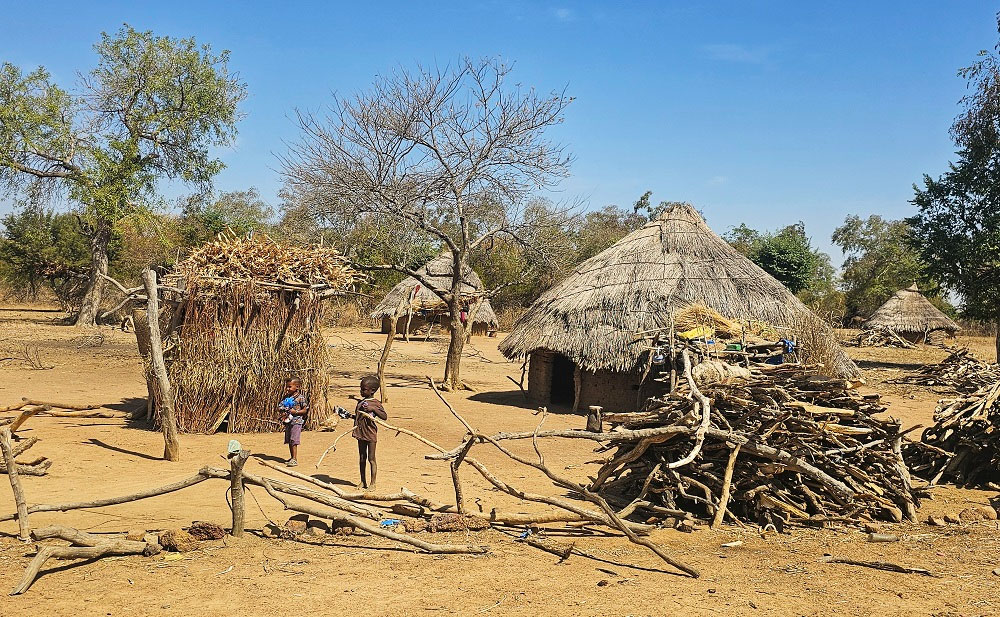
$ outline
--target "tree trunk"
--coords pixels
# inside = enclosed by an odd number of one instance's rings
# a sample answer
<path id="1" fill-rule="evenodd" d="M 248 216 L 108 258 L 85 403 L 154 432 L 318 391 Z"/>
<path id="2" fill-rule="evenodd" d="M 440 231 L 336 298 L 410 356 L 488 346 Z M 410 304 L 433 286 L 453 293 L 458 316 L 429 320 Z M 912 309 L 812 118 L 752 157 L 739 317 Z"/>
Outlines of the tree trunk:
<path id="1" fill-rule="evenodd" d="M 172 392 L 163 356 L 159 324 L 158 291 L 155 272 L 148 269 L 143 272 L 143 280 L 148 299 L 147 310 L 152 368 L 159 384 L 160 396 L 159 405 L 160 421 L 165 443 L 163 459 L 170 461 L 180 461 L 180 451 L 177 433 L 177 425 L 174 413 Z"/>
<path id="2" fill-rule="evenodd" d="M 102 276 L 107 274 L 109 266 L 108 248 L 111 238 L 111 231 L 110 226 L 104 219 L 99 219 L 90 238 L 91 260 L 91 270 L 87 288 L 81 303 L 75 326 L 80 327 L 96 327 L 99 314 L 105 280 Z"/>
<path id="3" fill-rule="evenodd" d="M 1000 363 L 1000 319 L 998 319 L 996 323 L 995 351 L 996 355 L 996 361 Z"/>
<path id="4" fill-rule="evenodd" d="M 381 401 L 383 404 L 388 402 L 387 388 L 384 379 L 385 367 L 388 359 L 391 346 L 396 335 L 397 324 L 400 319 L 395 313 L 390 320 L 389 331 L 379 360 L 377 376 L 381 385 Z"/>
<path id="5" fill-rule="evenodd" d="M 460 364 L 465 341 L 465 329 L 460 316 L 461 309 L 460 298 L 456 293 L 450 304 L 450 339 L 443 382 L 452 390 L 459 390 L 462 386 L 460 375 Z"/>

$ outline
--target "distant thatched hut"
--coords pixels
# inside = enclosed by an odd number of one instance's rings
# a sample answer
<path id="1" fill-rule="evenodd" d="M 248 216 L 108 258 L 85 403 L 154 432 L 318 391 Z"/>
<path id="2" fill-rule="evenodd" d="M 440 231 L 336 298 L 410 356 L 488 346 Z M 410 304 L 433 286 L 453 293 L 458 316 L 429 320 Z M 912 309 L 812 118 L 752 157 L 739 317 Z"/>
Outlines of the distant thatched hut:
<path id="1" fill-rule="evenodd" d="M 639 399 L 640 370 L 649 352 L 650 332 L 667 330 L 675 310 L 700 303 L 735 321 L 768 323 L 803 341 L 807 362 L 823 362 L 830 373 L 845 377 L 858 377 L 858 369 L 840 348 L 832 331 L 785 287 L 711 231 L 694 208 L 685 204 L 672 206 L 661 216 L 575 268 L 574 272 L 543 294 L 515 324 L 509 336 L 499 346 L 508 359 L 529 357 L 528 394 L 539 404 L 598 405 L 614 410 L 634 409 Z"/>
<path id="2" fill-rule="evenodd" d="M 392 289 L 371 313 L 371 318 L 381 325 L 381 332 L 386 335 L 390 332 L 392 318 L 397 320 L 396 332 L 411 333 L 426 325 L 437 324 L 448 327 L 448 307 L 441 298 L 413 277 L 407 277 Z M 472 268 L 463 273 L 462 294 L 469 296 L 469 316 L 472 320 L 472 335 L 483 335 L 498 328 L 497 317 L 488 299 L 475 300 L 475 296 L 483 291 L 483 282 Z M 416 271 L 440 289 L 450 289 L 452 284 L 453 263 L 452 254 L 446 251 Z"/>
<path id="3" fill-rule="evenodd" d="M 931 304 L 914 283 L 910 288 L 899 290 L 891 297 L 862 324 L 864 330 L 888 329 L 910 342 L 936 342 L 948 336 L 953 336 L 960 330 L 960 326 Z"/>
<path id="4" fill-rule="evenodd" d="M 321 332 L 323 299 L 342 293 L 354 283 L 354 274 L 338 254 L 322 247 L 289 247 L 278 244 L 261 235 L 242 237 L 226 234 L 196 250 L 161 281 L 164 304 L 159 320 L 178 429 L 185 432 L 211 433 L 223 428 L 230 432 L 268 432 L 282 428 L 276 407 L 287 376 L 299 377 L 311 400 L 306 428 L 314 428 L 330 416 L 333 408 L 327 404 L 326 343 Z M 152 401 L 160 400 L 159 386 L 149 370 L 148 329 L 140 326 L 147 318 L 144 311 L 136 311 L 136 330 L 140 351 L 147 361 L 147 383 Z"/>

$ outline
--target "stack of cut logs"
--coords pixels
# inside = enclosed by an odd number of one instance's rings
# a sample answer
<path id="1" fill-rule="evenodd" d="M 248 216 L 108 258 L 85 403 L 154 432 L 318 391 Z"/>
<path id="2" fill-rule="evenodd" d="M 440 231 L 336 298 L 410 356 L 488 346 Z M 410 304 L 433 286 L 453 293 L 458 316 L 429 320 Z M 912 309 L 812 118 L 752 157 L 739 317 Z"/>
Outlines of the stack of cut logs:
<path id="1" fill-rule="evenodd" d="M 982 387 L 974 393 L 940 401 L 935 412 L 935 424 L 924 431 L 920 442 L 908 443 L 904 451 L 907 462 L 914 474 L 930 480 L 933 485 L 943 479 L 951 481 L 960 486 L 979 486 L 1000 483 L 1000 381 Z"/>
<path id="2" fill-rule="evenodd" d="M 955 349 L 947 358 L 938 363 L 924 366 L 918 372 L 888 381 L 890 383 L 945 387 L 956 392 L 971 393 L 987 385 L 995 383 L 1000 379 L 1000 366 L 979 360 L 966 348 Z"/>
<path id="3" fill-rule="evenodd" d="M 683 383 L 672 395 L 650 400 L 643 412 L 605 415 L 627 439 L 612 441 L 617 453 L 601 468 L 592 487 L 613 503 L 646 517 L 692 517 L 718 522 L 726 515 L 740 522 L 772 524 L 779 529 L 788 524 L 862 523 L 868 521 L 914 519 L 919 493 L 913 489 L 900 452 L 902 438 L 899 422 L 873 418 L 873 414 L 886 410 L 876 396 L 857 395 L 849 381 L 817 375 L 815 366 L 789 365 L 752 367 L 749 378 L 732 383 L 702 386 L 701 392 Z"/>

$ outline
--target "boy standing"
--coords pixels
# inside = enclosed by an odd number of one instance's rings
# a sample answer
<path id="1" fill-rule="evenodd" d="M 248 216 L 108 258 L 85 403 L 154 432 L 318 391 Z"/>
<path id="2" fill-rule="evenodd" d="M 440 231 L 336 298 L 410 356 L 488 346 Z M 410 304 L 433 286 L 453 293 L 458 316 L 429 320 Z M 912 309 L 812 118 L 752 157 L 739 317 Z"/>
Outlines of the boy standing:
<path id="1" fill-rule="evenodd" d="M 373 397 L 380 387 L 380 381 L 377 376 L 370 375 L 362 378 L 360 384 L 361 399 L 357 405 L 354 420 L 354 429 L 351 435 L 358 440 L 361 487 L 366 489 L 370 487 L 366 480 L 366 460 L 370 465 L 371 489 L 375 488 L 377 472 L 376 452 L 377 434 L 377 424 L 364 414 L 369 414 L 383 420 L 387 419 L 387 415 L 381 402 Z"/>
<path id="2" fill-rule="evenodd" d="M 285 396 L 279 404 L 279 410 L 283 415 L 282 421 L 285 427 L 285 437 L 284 442 L 289 448 L 289 459 L 285 465 L 292 467 L 297 466 L 297 450 L 301 440 L 301 433 L 309 407 L 307 398 L 301 391 L 301 379 L 290 377 L 285 380 Z"/>

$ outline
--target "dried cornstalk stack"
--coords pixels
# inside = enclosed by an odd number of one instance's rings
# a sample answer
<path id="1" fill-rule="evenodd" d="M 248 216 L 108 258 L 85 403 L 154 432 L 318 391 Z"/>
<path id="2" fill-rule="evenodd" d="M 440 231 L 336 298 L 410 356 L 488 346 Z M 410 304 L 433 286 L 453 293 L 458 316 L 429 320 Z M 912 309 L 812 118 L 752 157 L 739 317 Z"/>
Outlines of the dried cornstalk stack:
<path id="1" fill-rule="evenodd" d="M 983 387 L 1000 381 L 1000 365 L 987 363 L 978 359 L 966 347 L 955 350 L 941 362 L 924 366 L 918 372 L 887 381 L 890 383 L 929 386 L 938 386 L 962 393 L 972 393 Z"/>
<path id="2" fill-rule="evenodd" d="M 906 444 L 904 455 L 914 474 L 930 480 L 933 485 L 943 479 L 951 481 L 960 486 L 974 486 L 1000 481 L 1000 382 L 980 388 L 972 394 L 941 400 L 935 412 L 935 424 L 924 431 L 919 442 Z"/>
<path id="3" fill-rule="evenodd" d="M 683 464 L 698 447 L 698 430 L 703 411 L 692 391 L 683 385 L 669 397 L 651 400 L 643 412 L 605 416 L 621 431 L 648 429 L 661 432 L 657 437 L 613 441 L 617 453 L 599 470 L 594 487 L 611 501 L 644 516 L 713 519 L 723 505 L 732 518 L 763 525 L 808 524 L 913 519 L 919 496 L 912 486 L 898 449 L 901 438 L 899 422 L 876 419 L 871 414 L 885 410 L 875 397 L 862 397 L 851 390 L 848 381 L 819 376 L 813 370 L 800 366 L 786 365 L 770 368 L 754 367 L 750 378 L 739 383 L 703 386 L 711 410 L 701 449 L 691 462 Z M 664 427 L 688 428 L 687 432 L 663 434 Z M 740 445 L 731 471 L 727 471 L 732 450 Z M 729 495 L 724 505 L 719 497 Z"/>
<path id="4" fill-rule="evenodd" d="M 321 332 L 323 298 L 345 292 L 358 279 L 342 257 L 327 248 L 283 246 L 262 235 L 237 236 L 226 232 L 213 241 L 197 249 L 166 277 L 165 306 L 159 322 L 164 333 L 164 350 L 179 430 L 190 432 L 214 432 L 223 427 L 230 432 L 266 432 L 282 428 L 275 408 L 286 377 L 299 377 L 311 401 L 307 427 L 315 428 L 329 416 L 326 401 L 328 385 L 326 344 Z M 159 399 L 158 386 L 152 379 L 151 389 Z"/>

